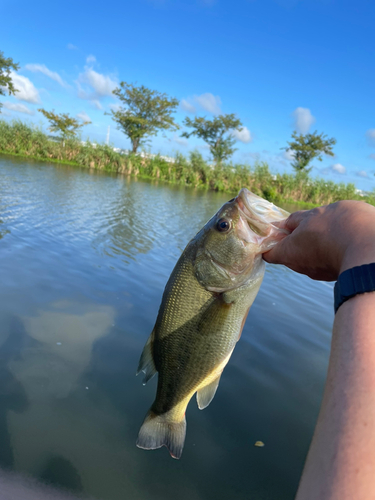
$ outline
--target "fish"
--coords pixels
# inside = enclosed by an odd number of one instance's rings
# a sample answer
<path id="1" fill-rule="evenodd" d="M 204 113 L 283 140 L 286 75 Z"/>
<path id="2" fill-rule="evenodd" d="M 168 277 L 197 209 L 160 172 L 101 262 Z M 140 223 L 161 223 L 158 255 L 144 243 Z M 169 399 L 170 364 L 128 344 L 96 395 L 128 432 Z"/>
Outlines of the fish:
<path id="1" fill-rule="evenodd" d="M 140 429 L 136 445 L 140 448 L 148 450 L 166 446 L 172 458 L 179 459 L 182 454 L 186 433 L 186 421 L 185 414 L 188 403 L 195 393 L 199 409 L 205 409 L 215 396 L 222 373 L 240 337 L 250 308 L 259 290 L 265 270 L 262 254 L 270 249 L 288 233 L 274 223 L 288 217 L 289 213 L 247 190 L 242 188 L 237 196 L 223 205 L 187 245 L 175 266 L 165 288 L 155 325 L 145 345 L 140 358 L 137 374 L 144 372 L 144 385 L 158 372 L 158 380 L 156 398 L 148 412 Z"/>

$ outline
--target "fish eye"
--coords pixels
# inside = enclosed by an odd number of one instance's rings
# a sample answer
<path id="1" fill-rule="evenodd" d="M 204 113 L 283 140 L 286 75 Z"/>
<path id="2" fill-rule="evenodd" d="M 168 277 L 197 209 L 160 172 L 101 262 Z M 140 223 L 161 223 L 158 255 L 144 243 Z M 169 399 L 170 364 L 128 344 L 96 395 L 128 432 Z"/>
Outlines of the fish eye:
<path id="1" fill-rule="evenodd" d="M 229 221 L 226 219 L 223 218 L 219 220 L 216 225 L 217 230 L 221 232 L 226 232 L 230 229 L 231 225 Z"/>

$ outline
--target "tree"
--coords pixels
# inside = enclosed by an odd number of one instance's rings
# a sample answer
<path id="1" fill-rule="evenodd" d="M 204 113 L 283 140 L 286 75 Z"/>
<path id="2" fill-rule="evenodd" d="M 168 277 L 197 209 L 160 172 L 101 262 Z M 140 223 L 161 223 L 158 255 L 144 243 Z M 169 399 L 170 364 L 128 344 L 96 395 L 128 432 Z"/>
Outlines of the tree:
<path id="1" fill-rule="evenodd" d="M 169 97 L 167 94 L 152 90 L 144 86 L 137 87 L 132 84 L 121 82 L 120 88 L 116 88 L 113 92 L 126 107 L 121 107 L 117 110 L 111 110 L 112 119 L 117 123 L 118 127 L 130 140 L 132 144 L 132 152 L 136 153 L 139 146 L 147 142 L 147 138 L 155 135 L 161 130 L 175 130 L 179 129 L 172 116 L 179 103 L 177 99 Z"/>
<path id="2" fill-rule="evenodd" d="M 16 72 L 19 68 L 19 65 L 14 62 L 12 58 L 5 58 L 4 53 L 0 50 L 0 95 L 6 95 L 6 91 L 10 95 L 14 94 L 19 91 L 14 87 L 10 73 L 12 69 Z M 0 113 L 2 106 L 0 103 Z"/>
<path id="3" fill-rule="evenodd" d="M 308 164 L 315 158 L 322 162 L 322 154 L 325 154 L 329 156 L 334 156 L 332 148 L 337 142 L 335 138 L 327 138 L 327 135 L 317 133 L 317 131 L 311 134 L 298 134 L 295 130 L 292 135 L 293 141 L 287 143 L 289 147 L 281 148 L 287 151 L 291 151 L 293 154 L 293 158 L 292 167 L 298 172 L 303 171 L 307 173 L 311 171 L 312 167 L 307 168 Z"/>
<path id="4" fill-rule="evenodd" d="M 228 114 L 224 115 L 220 115 L 211 120 L 207 120 L 205 117 L 196 117 L 193 119 L 186 117 L 184 121 L 184 125 L 193 129 L 191 132 L 183 132 L 182 137 L 188 138 L 192 136 L 196 136 L 204 140 L 209 145 L 210 151 L 217 165 L 219 165 L 225 160 L 232 156 L 236 149 L 233 147 L 236 141 L 232 134 L 233 130 L 242 131 L 242 122 L 232 114 Z"/>
<path id="5" fill-rule="evenodd" d="M 54 110 L 50 111 L 50 112 L 43 109 L 37 109 L 49 120 L 50 124 L 49 131 L 52 132 L 60 132 L 62 141 L 63 141 L 63 146 L 65 146 L 65 139 L 76 137 L 77 131 L 84 126 L 90 124 L 90 121 L 80 123 L 79 121 L 65 113 L 59 114 L 55 113 Z"/>

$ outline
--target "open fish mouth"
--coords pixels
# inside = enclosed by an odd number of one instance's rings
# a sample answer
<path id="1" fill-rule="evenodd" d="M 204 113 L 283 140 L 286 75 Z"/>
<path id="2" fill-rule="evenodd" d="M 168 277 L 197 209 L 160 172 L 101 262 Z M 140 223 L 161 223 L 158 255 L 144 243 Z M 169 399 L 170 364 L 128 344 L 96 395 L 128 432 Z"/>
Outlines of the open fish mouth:
<path id="1" fill-rule="evenodd" d="M 240 208 L 246 217 L 255 222 L 268 225 L 271 223 L 285 219 L 290 215 L 288 212 L 276 206 L 272 203 L 254 194 L 245 188 L 242 188 L 236 198 Z"/>
<path id="2" fill-rule="evenodd" d="M 274 223 L 285 219 L 290 215 L 288 212 L 276 206 L 272 203 L 254 194 L 245 188 L 242 188 L 236 198 L 240 212 L 242 213 L 250 228 L 258 237 L 258 241 L 269 239 L 269 244 L 264 245 L 263 252 L 268 250 L 279 240 L 289 233 L 289 231 L 278 228 Z"/>

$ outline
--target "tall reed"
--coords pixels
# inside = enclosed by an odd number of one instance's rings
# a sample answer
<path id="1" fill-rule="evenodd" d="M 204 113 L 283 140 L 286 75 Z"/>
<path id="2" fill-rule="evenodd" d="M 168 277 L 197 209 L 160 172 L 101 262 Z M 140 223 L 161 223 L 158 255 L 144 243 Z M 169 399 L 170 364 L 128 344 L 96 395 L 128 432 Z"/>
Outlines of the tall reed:
<path id="1" fill-rule="evenodd" d="M 20 121 L 7 122 L 0 119 L 0 152 L 45 160 L 67 162 L 94 169 L 103 169 L 119 173 L 170 182 L 200 188 L 233 193 L 238 192 L 240 188 L 245 186 L 256 194 L 276 203 L 281 201 L 300 202 L 320 205 L 346 199 L 363 200 L 375 205 L 375 191 L 362 197 L 353 184 L 336 183 L 326 179 L 312 178 L 305 173 L 291 174 L 272 174 L 266 162 L 256 162 L 253 166 L 238 164 L 226 164 L 216 167 L 207 163 L 198 151 L 191 152 L 188 158 L 179 153 L 175 154 L 174 162 L 168 162 L 160 156 L 144 157 L 132 154 L 126 155 L 116 152 L 108 145 L 88 142 L 83 143 L 77 139 L 65 140 L 65 147 L 60 140 L 53 140 L 37 127 L 28 125 Z"/>

